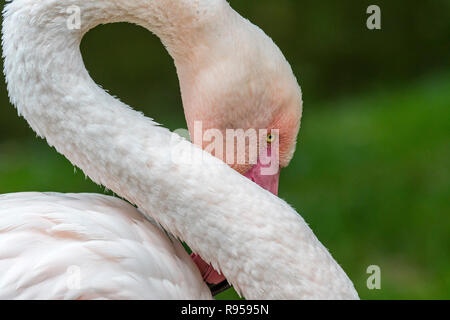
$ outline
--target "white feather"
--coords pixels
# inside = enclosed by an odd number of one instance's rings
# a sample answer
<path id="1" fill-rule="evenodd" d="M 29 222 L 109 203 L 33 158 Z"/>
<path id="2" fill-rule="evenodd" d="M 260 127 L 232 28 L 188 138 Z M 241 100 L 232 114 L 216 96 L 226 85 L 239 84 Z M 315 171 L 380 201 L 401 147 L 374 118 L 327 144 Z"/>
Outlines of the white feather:
<path id="1" fill-rule="evenodd" d="M 196 252 L 222 272 L 238 291 L 248 298 L 288 299 L 313 298 L 358 298 L 352 283 L 305 222 L 287 203 L 256 185 L 201 149 L 182 139 L 174 137 L 170 132 L 111 96 L 93 82 L 84 66 L 79 47 L 83 34 L 100 23 L 124 21 L 140 24 L 158 35 L 175 59 L 184 101 L 192 106 L 192 96 L 202 93 L 202 86 L 209 85 L 210 93 L 221 92 L 224 85 L 244 68 L 256 71 L 268 66 L 294 80 L 292 71 L 279 50 L 263 32 L 233 11 L 225 0 L 89 0 L 14 0 L 5 8 L 2 39 L 5 73 L 10 97 L 17 109 L 35 131 L 93 180 L 138 206 L 146 216 L 151 217 L 172 234 L 185 241 Z M 77 297 L 74 293 L 66 292 L 62 283 L 53 284 L 52 279 L 69 265 L 80 263 L 92 290 L 84 293 L 83 298 L 119 296 L 130 297 L 153 295 L 160 286 L 165 289 L 156 297 L 165 297 L 199 278 L 192 272 L 186 276 L 171 271 L 171 263 L 177 262 L 180 273 L 192 268 L 185 255 L 174 249 L 159 230 L 126 211 L 118 210 L 114 200 L 102 201 L 100 196 L 81 196 L 89 203 L 85 206 L 74 196 L 53 196 L 56 201 L 46 201 L 41 207 L 32 201 L 27 203 L 28 195 L 5 195 L 0 205 L 12 201 L 7 213 L 2 213 L 1 267 L 6 272 L 0 275 L 4 297 L 32 297 Z M 65 10 L 72 5 L 78 6 L 82 13 L 81 29 L 67 29 Z M 200 87 L 186 93 L 187 74 L 204 71 Z M 172 156 L 175 149 L 203 161 L 179 163 Z M 203 297 L 202 285 L 196 283 L 191 296 Z M 222 100 L 232 99 L 234 92 L 225 90 Z M 15 264 L 14 260 L 22 256 L 22 249 L 28 257 Z M 176 251 L 181 258 L 164 254 Z M 224 71 L 221 77 L 215 76 L 218 69 Z M 62 210 L 61 201 L 71 204 Z M 298 85 L 294 85 L 295 95 L 299 96 Z M 71 241 L 64 242 L 66 235 Z"/>
<path id="2" fill-rule="evenodd" d="M 203 281 L 197 268 L 178 240 L 169 237 L 152 221 L 145 218 L 136 208 L 124 201 L 117 198 L 96 194 L 18 193 L 12 194 L 0 195 L 0 299 L 14 298 L 19 299 L 211 299 L 211 293 Z"/>

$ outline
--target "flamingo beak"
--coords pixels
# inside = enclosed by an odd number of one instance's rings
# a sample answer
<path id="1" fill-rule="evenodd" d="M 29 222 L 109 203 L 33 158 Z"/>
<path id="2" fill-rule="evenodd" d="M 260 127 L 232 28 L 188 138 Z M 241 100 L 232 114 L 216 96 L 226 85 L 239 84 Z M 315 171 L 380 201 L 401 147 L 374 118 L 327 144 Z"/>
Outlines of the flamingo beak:
<path id="1" fill-rule="evenodd" d="M 262 152 L 258 158 L 258 162 L 243 175 L 248 178 L 257 184 L 264 189 L 274 194 L 274 195 L 278 195 L 280 168 L 277 162 L 273 162 L 275 161 L 271 157 L 270 147 L 266 152 Z"/>
<path id="2" fill-rule="evenodd" d="M 276 195 L 278 195 L 280 168 L 278 162 L 272 158 L 271 149 L 269 148 L 259 155 L 257 163 L 250 168 L 250 169 L 243 175 L 254 182 L 264 189 Z M 211 265 L 205 262 L 199 255 L 192 253 L 191 257 L 196 264 L 200 271 L 204 281 L 208 284 L 212 294 L 214 296 L 230 288 L 230 286 L 225 277 L 214 269 Z"/>

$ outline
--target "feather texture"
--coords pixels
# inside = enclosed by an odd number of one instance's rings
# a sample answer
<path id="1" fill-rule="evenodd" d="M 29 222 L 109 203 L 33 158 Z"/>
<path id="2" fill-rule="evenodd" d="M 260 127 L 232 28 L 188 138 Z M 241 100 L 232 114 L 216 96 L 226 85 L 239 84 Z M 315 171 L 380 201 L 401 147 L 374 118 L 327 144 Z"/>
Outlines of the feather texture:
<path id="1" fill-rule="evenodd" d="M 0 195 L 0 299 L 205 299 L 211 299 L 211 293 L 203 281 L 197 268 L 178 240 L 169 237 L 151 220 L 145 218 L 135 207 L 124 201 L 117 198 L 96 194 L 21 193 Z"/>
<path id="2" fill-rule="evenodd" d="M 288 299 L 340 298 L 349 299 L 358 297 L 351 281 L 299 214 L 284 201 L 234 171 L 223 162 L 167 130 L 108 94 L 94 83 L 84 66 L 79 47 L 83 35 L 97 24 L 124 21 L 142 25 L 159 36 L 175 60 L 183 92 L 189 70 L 217 70 L 214 61 L 220 60 L 219 70 L 233 70 L 224 77 L 215 77 L 208 81 L 217 91 L 243 67 L 242 56 L 230 60 L 229 49 L 249 53 L 244 61 L 253 61 L 252 66 L 267 64 L 292 78 L 291 69 L 279 50 L 263 32 L 231 9 L 225 0 L 95 0 L 14 0 L 5 7 L 2 34 L 4 67 L 9 95 L 18 111 L 35 131 L 93 180 L 125 198 L 175 236 L 184 241 L 206 261 L 222 272 L 233 286 L 247 298 Z M 111 204 L 118 200 L 107 200 L 106 213 L 99 209 L 89 212 L 101 196 L 84 196 L 90 209 L 77 209 L 66 216 L 63 211 L 53 210 L 59 201 L 49 201 L 42 205 L 42 211 L 35 220 L 30 218 L 37 214 L 33 204 L 26 208 L 28 195 L 5 195 L 1 199 L 2 215 L 0 226 L 2 237 L 0 266 L 9 273 L 0 276 L 8 297 L 21 288 L 36 288 L 23 296 L 34 297 L 49 291 L 63 295 L 62 285 L 46 287 L 40 294 L 38 281 L 45 283 L 48 276 L 65 272 L 66 262 L 82 263 L 75 258 L 86 251 L 85 260 L 107 265 L 82 271 L 106 287 L 92 291 L 92 298 L 119 286 L 120 281 L 131 283 L 135 270 L 141 270 L 143 278 L 155 277 L 145 283 L 150 295 L 157 284 L 171 290 L 183 285 L 183 276 L 172 274 L 164 281 L 160 268 L 166 255 L 158 255 L 159 247 L 149 248 L 143 244 L 148 236 L 153 242 L 156 234 L 163 235 L 155 226 L 137 219 L 154 231 L 146 232 L 141 228 L 141 239 L 133 238 L 139 232 L 131 232 L 129 206 L 122 215 L 120 224 L 107 219 L 95 222 L 116 208 Z M 79 6 L 82 14 L 81 29 L 67 29 L 65 9 L 73 5 Z M 37 256 L 56 260 L 50 264 L 38 263 L 31 273 L 26 262 L 14 263 L 12 259 L 22 256 L 16 247 L 25 250 L 32 262 Z M 70 237 L 76 246 L 53 251 L 52 239 Z M 118 237 L 121 241 L 90 240 L 88 246 L 78 239 L 95 238 L 97 234 Z M 55 197 L 71 203 L 69 207 L 83 205 L 74 195 Z M 41 242 L 20 232 L 21 227 L 42 237 Z M 124 267 L 114 274 L 118 281 L 109 282 L 112 275 L 100 271 Z M 174 150 L 179 154 L 191 155 L 195 161 L 174 158 Z M 162 250 L 170 249 L 169 242 L 161 237 Z M 231 34 L 235 42 L 230 46 L 223 34 Z M 16 202 L 17 208 L 4 209 L 4 203 Z M 197 54 L 206 51 L 208 59 L 196 59 Z M 195 293 L 200 298 L 204 293 L 198 283 Z M 232 89 L 222 99 L 234 99 Z M 140 260 L 126 264 L 128 255 Z M 42 250 L 32 250 L 37 243 L 42 243 Z M 183 258 L 181 268 L 186 268 L 187 261 Z M 131 297 L 131 290 L 123 293 Z M 157 297 L 164 297 L 168 290 Z"/>

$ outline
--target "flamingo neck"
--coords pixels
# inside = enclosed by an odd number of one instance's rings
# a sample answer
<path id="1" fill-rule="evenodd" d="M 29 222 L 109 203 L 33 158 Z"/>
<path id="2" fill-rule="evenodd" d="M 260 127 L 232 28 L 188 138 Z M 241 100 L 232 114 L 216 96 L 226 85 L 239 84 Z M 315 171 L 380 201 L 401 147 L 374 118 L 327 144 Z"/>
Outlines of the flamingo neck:
<path id="1" fill-rule="evenodd" d="M 105 186 L 135 204 L 170 232 L 188 243 L 191 248 L 224 274 L 237 290 L 247 298 L 357 298 L 352 284 L 343 271 L 317 239 L 302 218 L 285 202 L 259 187 L 218 160 L 160 126 L 111 96 L 94 83 L 84 66 L 79 47 L 83 34 L 100 23 L 125 21 L 140 24 L 158 35 L 174 58 L 178 68 L 196 59 L 193 53 L 218 37 L 205 27 L 213 22 L 226 23 L 224 17 L 229 14 L 237 17 L 223 0 L 176 1 L 170 0 L 100 0 L 96 1 L 76 0 L 42 0 L 38 2 L 29 0 L 16 0 L 8 4 L 4 12 L 3 37 L 4 69 L 11 101 L 34 130 L 94 181 Z M 72 5 L 79 6 L 81 13 L 81 30 L 68 30 L 66 8 Z M 201 161 L 180 161 L 179 154 L 190 154 Z M 217 33 L 222 29 L 212 28 Z"/>

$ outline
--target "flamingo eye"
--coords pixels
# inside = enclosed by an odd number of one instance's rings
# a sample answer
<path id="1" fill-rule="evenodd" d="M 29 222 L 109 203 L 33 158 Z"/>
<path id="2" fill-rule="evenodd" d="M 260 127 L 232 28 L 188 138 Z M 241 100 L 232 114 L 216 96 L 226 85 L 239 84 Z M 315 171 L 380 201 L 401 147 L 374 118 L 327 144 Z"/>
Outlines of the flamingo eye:
<path id="1" fill-rule="evenodd" d="M 267 135 L 267 142 L 270 143 L 274 141 L 275 140 L 275 136 L 271 133 Z"/>

